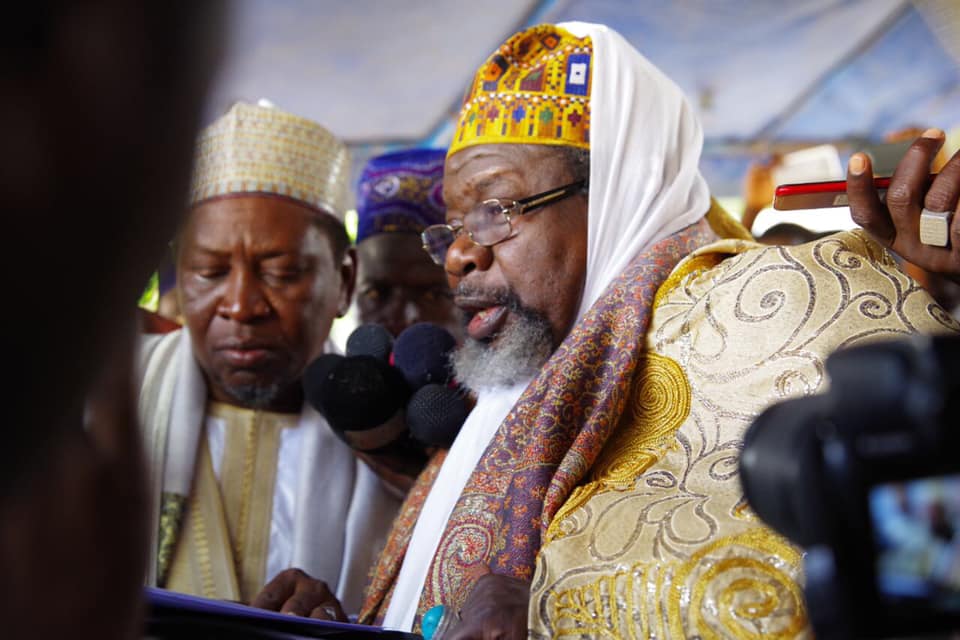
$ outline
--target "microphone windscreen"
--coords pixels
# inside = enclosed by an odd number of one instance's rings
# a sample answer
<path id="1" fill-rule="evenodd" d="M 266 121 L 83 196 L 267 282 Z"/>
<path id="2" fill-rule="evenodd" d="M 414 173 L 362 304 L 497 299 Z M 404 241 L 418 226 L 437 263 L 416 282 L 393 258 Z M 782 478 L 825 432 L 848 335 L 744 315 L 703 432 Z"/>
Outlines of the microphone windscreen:
<path id="1" fill-rule="evenodd" d="M 353 331 L 346 342 L 346 356 L 366 355 L 375 357 L 387 363 L 392 350 L 394 341 L 389 331 L 381 325 L 375 324 L 363 324 Z"/>
<path id="2" fill-rule="evenodd" d="M 436 384 L 428 384 L 415 391 L 407 404 L 406 419 L 411 436 L 423 444 L 447 448 L 451 446 L 467 417 L 469 411 L 462 392 L 446 385 Z"/>
<path id="3" fill-rule="evenodd" d="M 372 356 L 345 357 L 329 371 L 320 387 L 315 406 L 325 417 L 333 429 L 340 431 L 354 431 L 372 428 L 387 422 L 406 402 L 409 397 L 409 390 L 399 370 Z"/>
<path id="4" fill-rule="evenodd" d="M 306 400 L 313 408 L 322 413 L 320 406 L 320 398 L 323 386 L 334 368 L 345 358 L 341 355 L 329 353 L 321 355 L 308 365 L 303 374 L 302 383 Z"/>
<path id="5" fill-rule="evenodd" d="M 454 337 L 446 330 L 432 323 L 418 323 L 404 330 L 398 337 L 394 345 L 393 358 L 395 366 L 401 370 L 407 382 L 413 390 L 428 384 L 433 383 L 444 384 L 451 379 L 451 368 L 449 355 L 456 345 Z"/>

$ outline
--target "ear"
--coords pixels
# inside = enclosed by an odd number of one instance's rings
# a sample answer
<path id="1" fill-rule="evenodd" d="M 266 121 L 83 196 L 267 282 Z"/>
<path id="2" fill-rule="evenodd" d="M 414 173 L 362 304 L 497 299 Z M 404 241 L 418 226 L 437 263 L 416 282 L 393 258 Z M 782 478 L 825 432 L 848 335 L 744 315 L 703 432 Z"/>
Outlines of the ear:
<path id="1" fill-rule="evenodd" d="M 357 273 L 357 255 L 355 247 L 351 246 L 345 250 L 342 262 L 340 266 L 341 284 L 338 301 L 337 316 L 342 317 L 346 315 L 349 310 L 355 288 Z"/>

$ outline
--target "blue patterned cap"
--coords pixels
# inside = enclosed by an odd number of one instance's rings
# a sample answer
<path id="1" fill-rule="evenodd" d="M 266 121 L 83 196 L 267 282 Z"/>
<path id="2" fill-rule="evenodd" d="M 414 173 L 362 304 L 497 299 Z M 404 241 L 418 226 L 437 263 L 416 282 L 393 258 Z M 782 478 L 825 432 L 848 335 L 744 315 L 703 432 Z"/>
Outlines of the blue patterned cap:
<path id="1" fill-rule="evenodd" d="M 358 220 L 357 243 L 375 234 L 394 232 L 420 233 L 427 226 L 445 222 L 445 207 L 442 195 L 442 182 L 443 168 L 446 151 L 441 149 L 411 149 L 373 157 L 363 169 L 358 186 L 357 208 Z"/>

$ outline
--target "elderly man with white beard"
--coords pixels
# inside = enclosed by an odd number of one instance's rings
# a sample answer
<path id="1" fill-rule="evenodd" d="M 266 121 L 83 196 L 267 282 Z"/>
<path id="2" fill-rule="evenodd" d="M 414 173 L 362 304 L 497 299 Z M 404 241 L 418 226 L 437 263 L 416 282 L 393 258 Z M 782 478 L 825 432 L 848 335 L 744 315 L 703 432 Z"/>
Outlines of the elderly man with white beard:
<path id="1" fill-rule="evenodd" d="M 448 637 L 684 637 L 801 636 L 808 633 L 798 550 L 760 523 L 743 499 L 736 468 L 744 431 L 759 412 L 775 401 L 824 388 L 824 359 L 838 347 L 910 333 L 956 331 L 958 326 L 863 232 L 844 233 L 799 247 L 762 247 L 712 201 L 698 168 L 703 132 L 679 89 L 618 35 L 604 26 L 574 23 L 533 27 L 512 37 L 487 60 L 471 83 L 447 158 L 444 189 L 448 222 L 424 230 L 424 247 L 444 268 L 466 320 L 466 342 L 453 358 L 458 379 L 477 393 L 477 404 L 447 455 L 434 458 L 407 497 L 366 593 L 361 619 L 400 629 L 428 629 L 439 606 L 460 620 Z M 932 134 L 915 142 L 912 158 L 932 158 L 943 138 Z M 911 180 L 925 170 L 916 162 L 897 181 Z M 854 208 L 876 210 L 876 197 L 854 201 Z"/>

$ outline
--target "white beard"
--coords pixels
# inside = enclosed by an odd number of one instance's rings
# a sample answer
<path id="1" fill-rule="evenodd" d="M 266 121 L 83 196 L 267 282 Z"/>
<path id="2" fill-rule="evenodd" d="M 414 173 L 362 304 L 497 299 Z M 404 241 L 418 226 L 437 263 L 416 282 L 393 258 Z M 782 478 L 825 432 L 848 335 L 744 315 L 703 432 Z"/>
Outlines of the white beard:
<path id="1" fill-rule="evenodd" d="M 541 317 L 519 313 L 514 316 L 515 321 L 508 324 L 493 342 L 480 341 L 467 337 L 464 342 L 451 356 L 455 376 L 458 382 L 475 391 L 509 387 L 534 377 L 550 357 L 555 348 L 550 324 Z"/>

